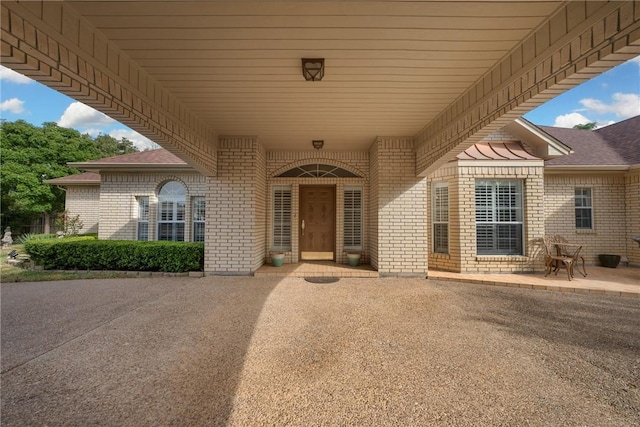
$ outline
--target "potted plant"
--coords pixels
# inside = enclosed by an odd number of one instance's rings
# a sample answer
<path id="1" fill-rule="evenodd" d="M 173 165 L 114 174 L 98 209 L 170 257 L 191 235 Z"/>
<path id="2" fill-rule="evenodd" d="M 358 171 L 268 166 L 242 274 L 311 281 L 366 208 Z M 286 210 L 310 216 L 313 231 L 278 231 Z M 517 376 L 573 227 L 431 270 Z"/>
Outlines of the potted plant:
<path id="1" fill-rule="evenodd" d="M 618 265 L 621 259 L 622 258 L 618 255 L 606 254 L 600 254 L 598 255 L 601 265 L 604 267 L 612 268 L 616 268 Z"/>
<path id="2" fill-rule="evenodd" d="M 272 265 L 275 267 L 280 267 L 283 265 L 284 261 L 284 253 L 282 252 L 273 252 L 271 253 L 271 257 Z"/>
<path id="3" fill-rule="evenodd" d="M 348 262 L 350 266 L 355 267 L 359 265 L 361 257 L 361 253 L 349 253 L 345 254 L 347 255 Z"/>

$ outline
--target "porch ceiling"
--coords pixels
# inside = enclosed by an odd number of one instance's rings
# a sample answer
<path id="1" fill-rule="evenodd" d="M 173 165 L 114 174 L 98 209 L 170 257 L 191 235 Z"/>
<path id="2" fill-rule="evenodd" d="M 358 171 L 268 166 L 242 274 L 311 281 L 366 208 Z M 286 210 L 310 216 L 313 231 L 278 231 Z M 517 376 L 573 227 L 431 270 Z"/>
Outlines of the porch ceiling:
<path id="1" fill-rule="evenodd" d="M 379 2 L 280 2 L 86 1 L 68 1 L 72 7 L 134 60 L 196 115 L 221 135 L 256 135 L 268 149 L 310 149 L 312 139 L 324 139 L 327 150 L 362 150 L 368 148 L 376 136 L 415 135 L 535 29 L 550 17 L 563 1 L 508 1 L 478 2 L 469 1 Z M 300 61 L 302 57 L 325 58 L 325 78 L 319 82 L 307 82 L 302 78 Z"/>

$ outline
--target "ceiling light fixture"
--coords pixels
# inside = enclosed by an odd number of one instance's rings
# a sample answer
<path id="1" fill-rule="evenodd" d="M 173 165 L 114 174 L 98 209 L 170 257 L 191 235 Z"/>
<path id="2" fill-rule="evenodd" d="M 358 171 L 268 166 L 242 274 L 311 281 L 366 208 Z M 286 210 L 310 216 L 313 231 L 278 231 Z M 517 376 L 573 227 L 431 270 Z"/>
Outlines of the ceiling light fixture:
<path id="1" fill-rule="evenodd" d="M 324 73 L 324 58 L 318 58 L 312 59 L 306 58 L 302 58 L 302 70 L 304 78 L 308 81 L 319 81 L 323 79 Z"/>
<path id="2" fill-rule="evenodd" d="M 313 147 L 317 150 L 318 150 L 322 149 L 324 144 L 324 140 L 313 140 L 312 143 Z"/>

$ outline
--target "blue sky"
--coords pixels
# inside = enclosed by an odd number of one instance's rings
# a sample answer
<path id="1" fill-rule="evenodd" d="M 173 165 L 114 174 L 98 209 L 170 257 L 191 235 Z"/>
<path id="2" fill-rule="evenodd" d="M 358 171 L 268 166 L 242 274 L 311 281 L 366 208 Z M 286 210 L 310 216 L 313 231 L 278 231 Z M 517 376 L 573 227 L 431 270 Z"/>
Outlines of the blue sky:
<path id="1" fill-rule="evenodd" d="M 602 127 L 640 114 L 640 56 L 608 71 L 555 98 L 525 115 L 526 119 L 536 124 L 563 127 L 572 127 L 577 124 L 595 122 Z M 55 122 L 62 126 L 69 127 L 95 136 L 100 133 L 109 134 L 118 139 L 125 137 L 131 140 L 141 149 L 156 148 L 155 144 L 138 133 L 91 108 L 8 69 L 0 66 L 0 118 L 10 121 L 22 119 L 38 126 L 45 122 Z"/>

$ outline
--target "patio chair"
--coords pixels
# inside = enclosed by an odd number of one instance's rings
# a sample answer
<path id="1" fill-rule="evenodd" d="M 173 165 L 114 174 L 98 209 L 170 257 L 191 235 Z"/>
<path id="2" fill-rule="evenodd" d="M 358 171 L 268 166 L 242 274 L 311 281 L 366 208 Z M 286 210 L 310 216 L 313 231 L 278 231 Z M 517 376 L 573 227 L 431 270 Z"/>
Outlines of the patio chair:
<path id="1" fill-rule="evenodd" d="M 557 242 L 550 236 L 545 236 L 543 239 L 546 256 L 545 259 L 545 278 L 551 273 L 552 269 L 556 275 L 562 266 L 566 268 L 569 282 L 572 280 L 573 272 L 573 267 L 576 259 L 572 256 L 568 256 L 562 255 L 561 251 L 558 249 Z"/>
<path id="2" fill-rule="evenodd" d="M 569 243 L 567 239 L 560 235 L 555 235 L 551 237 L 551 238 L 560 250 L 562 256 L 573 256 L 575 252 L 575 245 Z M 585 265 L 585 259 L 581 254 L 577 254 L 575 261 L 578 270 L 585 278 L 587 275 Z M 579 268 L 578 259 L 580 259 L 582 263 L 582 272 Z"/>

